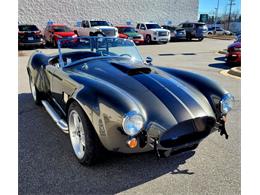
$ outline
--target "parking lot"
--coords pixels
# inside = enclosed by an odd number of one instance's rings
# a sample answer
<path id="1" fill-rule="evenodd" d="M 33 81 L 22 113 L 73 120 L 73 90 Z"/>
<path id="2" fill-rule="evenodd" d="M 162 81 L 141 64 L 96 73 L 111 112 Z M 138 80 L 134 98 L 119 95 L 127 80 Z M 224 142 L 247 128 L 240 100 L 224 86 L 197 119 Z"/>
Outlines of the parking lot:
<path id="1" fill-rule="evenodd" d="M 130 155 L 114 154 L 110 156 L 103 162 L 91 167 L 84 167 L 78 163 L 72 152 L 69 137 L 58 128 L 44 109 L 35 105 L 30 92 L 26 70 L 27 61 L 33 50 L 24 50 L 19 52 L 18 72 L 19 78 L 19 93 L 18 97 L 19 103 L 19 128 L 19 193 L 24 194 L 48 194 L 70 194 L 74 193 L 83 194 L 113 194 L 117 193 L 128 194 L 231 194 L 240 194 L 240 115 L 241 111 L 240 102 L 240 80 L 220 74 L 221 70 L 228 69 L 224 61 L 224 55 L 217 52 L 225 48 L 234 41 L 206 39 L 202 41 L 182 42 L 175 42 L 159 45 L 142 45 L 137 47 L 143 56 L 152 56 L 153 64 L 189 70 L 206 76 L 216 81 L 235 96 L 235 105 L 228 117 L 227 130 L 230 138 L 226 140 L 216 132 L 203 141 L 195 151 L 186 152 L 164 159 L 157 160 L 154 153 L 149 153 Z M 41 49 L 45 52 L 52 53 L 56 49 Z"/>

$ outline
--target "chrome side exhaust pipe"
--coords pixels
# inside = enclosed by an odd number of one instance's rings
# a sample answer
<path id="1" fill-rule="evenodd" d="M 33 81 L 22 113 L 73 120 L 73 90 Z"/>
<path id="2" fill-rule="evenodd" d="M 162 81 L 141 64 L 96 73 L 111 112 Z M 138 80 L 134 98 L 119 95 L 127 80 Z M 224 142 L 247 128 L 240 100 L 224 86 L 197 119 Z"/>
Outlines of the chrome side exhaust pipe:
<path id="1" fill-rule="evenodd" d="M 68 129 L 68 125 L 67 122 L 62 119 L 50 104 L 46 100 L 42 100 L 41 102 L 45 108 L 46 110 L 49 114 L 53 120 L 61 130 L 65 133 L 69 133 Z"/>

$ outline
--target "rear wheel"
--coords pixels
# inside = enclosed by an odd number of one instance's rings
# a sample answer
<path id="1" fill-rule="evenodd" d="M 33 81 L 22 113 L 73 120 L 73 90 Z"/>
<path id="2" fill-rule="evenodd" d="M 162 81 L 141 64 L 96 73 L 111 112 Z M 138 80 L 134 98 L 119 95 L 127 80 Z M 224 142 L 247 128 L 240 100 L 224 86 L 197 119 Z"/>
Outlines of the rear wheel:
<path id="1" fill-rule="evenodd" d="M 79 105 L 75 102 L 73 102 L 69 107 L 68 113 L 68 117 L 69 133 L 73 151 L 79 162 L 84 165 L 91 165 L 97 162 L 101 155 L 103 151 L 103 147 L 91 123 L 88 119 L 85 113 Z"/>
<path id="2" fill-rule="evenodd" d="M 41 105 L 41 99 L 39 91 L 38 91 L 33 82 L 31 78 L 30 77 L 29 81 L 31 93 L 34 101 L 36 105 Z"/>

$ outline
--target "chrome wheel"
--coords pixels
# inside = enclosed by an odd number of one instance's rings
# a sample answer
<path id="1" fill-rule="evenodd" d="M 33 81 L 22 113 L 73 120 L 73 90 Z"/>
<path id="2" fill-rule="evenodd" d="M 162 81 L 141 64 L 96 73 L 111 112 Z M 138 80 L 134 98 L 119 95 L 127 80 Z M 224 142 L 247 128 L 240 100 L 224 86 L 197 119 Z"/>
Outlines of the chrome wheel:
<path id="1" fill-rule="evenodd" d="M 30 87 L 31 91 L 34 101 L 37 101 L 36 90 L 35 86 L 32 81 L 32 79 L 30 79 Z"/>
<path id="2" fill-rule="evenodd" d="M 83 125 L 82 121 L 77 111 L 76 110 L 72 110 L 69 115 L 69 132 L 72 145 L 74 152 L 78 159 L 82 159 L 84 157 L 85 151 L 85 137 Z"/>

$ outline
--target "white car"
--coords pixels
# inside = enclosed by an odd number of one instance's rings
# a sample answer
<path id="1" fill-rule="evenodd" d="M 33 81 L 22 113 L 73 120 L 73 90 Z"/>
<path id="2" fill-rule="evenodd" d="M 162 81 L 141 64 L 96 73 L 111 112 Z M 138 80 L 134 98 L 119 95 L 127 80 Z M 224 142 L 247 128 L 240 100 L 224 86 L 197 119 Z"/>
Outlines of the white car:
<path id="1" fill-rule="evenodd" d="M 232 35 L 232 33 L 230 31 L 226 30 L 222 29 L 224 28 L 216 27 L 216 33 L 214 34 L 219 35 Z M 215 27 L 210 27 L 212 28 L 208 28 L 208 35 L 213 35 L 215 30 Z"/>
<path id="2" fill-rule="evenodd" d="M 75 29 L 75 33 L 79 36 L 104 36 L 114 38 L 114 37 L 118 37 L 118 29 L 114 27 L 106 21 L 96 20 L 83 20 L 79 23 L 78 21 Z"/>
<path id="3" fill-rule="evenodd" d="M 137 23 L 137 25 L 136 29 L 139 34 L 142 34 L 147 44 L 149 44 L 153 42 L 160 42 L 165 43 L 169 42 L 171 37 L 170 36 L 170 31 L 162 28 L 159 24 L 151 22 L 145 22 L 141 23 Z"/>

